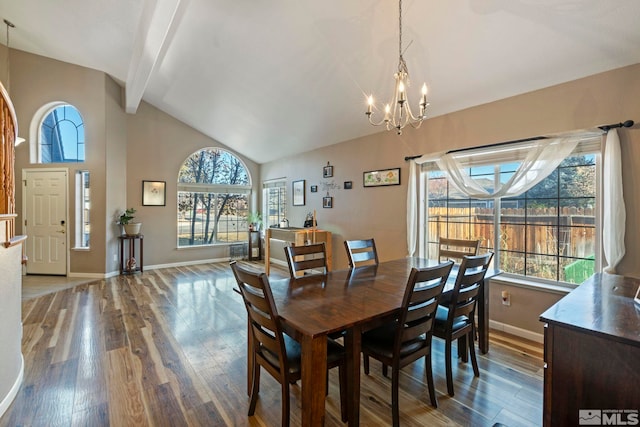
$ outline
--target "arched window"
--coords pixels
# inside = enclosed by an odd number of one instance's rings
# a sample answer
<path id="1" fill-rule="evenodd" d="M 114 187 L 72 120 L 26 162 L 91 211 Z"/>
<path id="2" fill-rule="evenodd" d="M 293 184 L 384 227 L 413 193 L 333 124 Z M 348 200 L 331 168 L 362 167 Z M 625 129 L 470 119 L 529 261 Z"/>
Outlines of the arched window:
<path id="1" fill-rule="evenodd" d="M 40 111 L 42 119 L 40 123 L 38 137 L 38 163 L 54 163 L 85 162 L 85 144 L 84 123 L 81 115 L 77 108 L 69 104 L 57 102 L 44 107 Z"/>
<path id="2" fill-rule="evenodd" d="M 183 247 L 209 245 L 219 243 L 245 242 L 248 237 L 248 225 L 246 219 L 248 212 L 248 199 L 251 189 L 250 177 L 244 163 L 231 153 L 219 148 L 205 148 L 191 155 L 180 168 L 177 185 L 178 193 L 178 246 Z"/>

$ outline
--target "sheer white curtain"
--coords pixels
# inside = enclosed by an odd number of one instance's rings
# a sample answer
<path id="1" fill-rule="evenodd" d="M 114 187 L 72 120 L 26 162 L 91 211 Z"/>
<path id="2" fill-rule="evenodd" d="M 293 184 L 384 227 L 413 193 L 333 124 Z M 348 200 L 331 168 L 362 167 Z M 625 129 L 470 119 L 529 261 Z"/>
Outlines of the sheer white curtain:
<path id="1" fill-rule="evenodd" d="M 607 273 L 615 274 L 617 265 L 622 259 L 626 251 L 624 241 L 626 215 L 622 184 L 622 173 L 620 143 L 617 129 L 612 129 L 608 131 L 606 140 L 603 167 L 603 186 L 604 190 L 603 199 L 603 249 L 608 266 L 603 270 Z"/>

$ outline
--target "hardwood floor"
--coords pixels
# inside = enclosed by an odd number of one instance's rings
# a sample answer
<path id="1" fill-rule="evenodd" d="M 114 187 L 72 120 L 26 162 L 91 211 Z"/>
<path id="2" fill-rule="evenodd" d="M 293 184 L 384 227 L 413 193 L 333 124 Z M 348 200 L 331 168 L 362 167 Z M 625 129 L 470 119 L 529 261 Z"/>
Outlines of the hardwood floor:
<path id="1" fill-rule="evenodd" d="M 246 389 L 246 313 L 239 295 L 232 291 L 235 283 L 228 264 L 219 263 L 148 271 L 140 274 L 94 281 L 33 298 L 23 300 L 23 354 L 25 361 L 24 382 L 15 400 L 0 420 L 1 426 L 280 426 L 280 387 L 268 374 L 262 374 L 261 391 L 255 416 L 247 417 L 248 400 Z M 400 383 L 400 424 L 408 426 L 440 425 L 489 426 L 500 423 L 510 426 L 539 426 L 542 420 L 542 346 L 491 331 L 490 353 L 479 356 L 480 378 L 474 378 L 470 364 L 453 363 L 456 397 L 446 395 L 443 341 L 434 338 L 434 375 L 439 408 L 430 407 L 422 360 L 402 370 Z M 371 376 L 361 375 L 361 426 L 390 425 L 390 379 L 382 376 L 379 365 L 372 360 Z M 327 402 L 326 426 L 341 425 L 337 372 L 331 372 Z M 300 387 L 294 384 L 291 388 L 291 425 L 300 425 Z M 271 276 L 287 274 L 284 270 L 274 269 Z"/>

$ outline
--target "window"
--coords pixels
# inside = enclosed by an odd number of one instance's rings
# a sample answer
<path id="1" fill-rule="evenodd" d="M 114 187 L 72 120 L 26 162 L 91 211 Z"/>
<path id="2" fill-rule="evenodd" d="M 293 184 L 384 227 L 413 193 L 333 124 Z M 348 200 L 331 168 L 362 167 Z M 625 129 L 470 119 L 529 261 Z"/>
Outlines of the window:
<path id="1" fill-rule="evenodd" d="M 84 125 L 82 117 L 77 109 L 72 105 L 60 103 L 55 103 L 44 111 L 43 119 L 40 125 L 38 159 L 39 163 L 85 162 L 85 144 Z"/>
<path id="2" fill-rule="evenodd" d="M 75 249 L 88 249 L 90 242 L 90 176 L 89 171 L 83 170 L 76 171 L 76 187 L 75 238 Z"/>
<path id="3" fill-rule="evenodd" d="M 263 215 L 266 227 L 275 226 L 279 226 L 281 220 L 286 219 L 286 180 L 276 180 L 263 183 L 263 198 L 265 206 L 262 210 L 266 213 Z"/>
<path id="4" fill-rule="evenodd" d="M 516 197 L 488 199 L 471 199 L 463 195 L 450 184 L 443 173 L 433 168 L 426 172 L 428 201 L 427 205 L 428 225 L 427 252 L 429 257 L 435 257 L 438 237 L 444 237 L 481 240 L 481 248 L 495 252 L 494 262 L 506 273 L 542 281 L 580 283 L 593 274 L 596 268 L 598 249 L 600 245 L 597 228 L 597 177 L 599 152 L 586 144 L 568 157 L 546 178 L 528 191 Z M 506 182 L 517 168 L 518 162 L 510 162 L 471 166 L 465 171 L 486 189 L 491 189 L 499 182 Z"/>
<path id="5" fill-rule="evenodd" d="M 248 225 L 246 220 L 248 212 L 248 197 L 251 187 L 248 172 L 241 160 L 227 151 L 217 148 L 205 148 L 191 155 L 180 168 L 178 180 L 178 247 L 199 246 L 244 241 L 248 240 Z"/>

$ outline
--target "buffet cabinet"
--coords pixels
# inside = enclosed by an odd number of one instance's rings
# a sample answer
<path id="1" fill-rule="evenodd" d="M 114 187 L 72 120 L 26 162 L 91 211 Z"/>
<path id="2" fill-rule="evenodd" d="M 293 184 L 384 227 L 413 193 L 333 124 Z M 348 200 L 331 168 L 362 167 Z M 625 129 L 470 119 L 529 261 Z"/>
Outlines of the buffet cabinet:
<path id="1" fill-rule="evenodd" d="M 598 424 L 632 425 L 637 418 L 640 407 L 640 306 L 633 300 L 640 283 L 640 279 L 600 273 L 593 276 L 575 289 L 542 314 L 540 320 L 545 323 L 544 336 L 544 382 L 543 425 L 548 427 L 592 424 L 599 419 Z"/>

